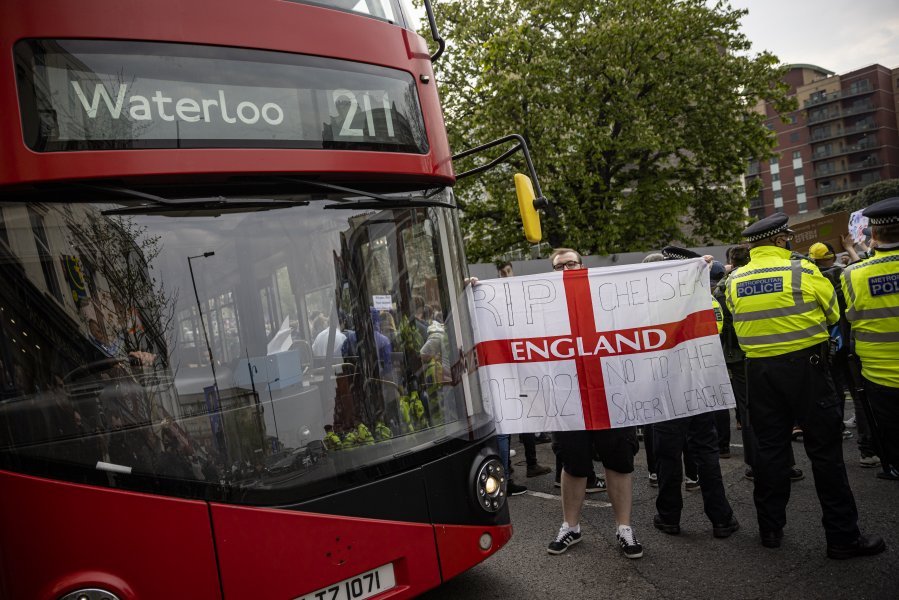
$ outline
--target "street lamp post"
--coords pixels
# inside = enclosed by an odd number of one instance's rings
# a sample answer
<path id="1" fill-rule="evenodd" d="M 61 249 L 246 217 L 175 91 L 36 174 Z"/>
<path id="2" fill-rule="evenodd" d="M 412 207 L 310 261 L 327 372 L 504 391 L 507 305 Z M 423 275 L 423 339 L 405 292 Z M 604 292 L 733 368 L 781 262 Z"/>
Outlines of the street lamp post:
<path id="1" fill-rule="evenodd" d="M 198 258 L 207 258 L 215 255 L 214 251 L 207 251 L 200 255 L 192 256 L 187 257 L 190 275 L 195 296 L 201 328 L 203 332 L 209 360 L 214 384 L 215 393 L 219 411 L 221 414 L 221 401 L 217 379 L 214 360 L 204 320 L 191 261 Z M 224 432 L 224 421 L 221 425 Z"/>
<path id="2" fill-rule="evenodd" d="M 275 378 L 274 380 L 268 383 L 268 391 L 270 398 L 270 404 L 272 409 L 272 413 L 275 430 L 276 438 L 280 445 L 280 441 L 275 411 L 271 389 L 271 384 L 278 382 L 281 378 Z"/>
<path id="3" fill-rule="evenodd" d="M 197 258 L 206 258 L 215 255 L 214 251 L 208 251 L 200 255 L 187 257 L 192 284 L 198 310 L 200 323 L 202 328 L 206 345 L 216 392 L 218 395 L 218 386 L 215 368 L 211 346 L 209 342 L 207 330 L 203 318 L 201 304 L 199 298 L 191 261 Z"/>

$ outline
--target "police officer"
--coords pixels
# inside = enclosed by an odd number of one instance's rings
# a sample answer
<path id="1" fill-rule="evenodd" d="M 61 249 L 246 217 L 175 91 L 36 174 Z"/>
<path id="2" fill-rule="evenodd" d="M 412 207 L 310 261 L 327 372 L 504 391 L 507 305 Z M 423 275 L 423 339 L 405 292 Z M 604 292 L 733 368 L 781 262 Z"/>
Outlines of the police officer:
<path id="1" fill-rule="evenodd" d="M 861 360 L 865 391 L 872 408 L 879 432 L 884 472 L 877 476 L 889 479 L 899 480 L 899 197 L 893 197 L 874 204 L 865 209 L 862 215 L 868 217 L 875 246 L 875 256 L 845 268 L 842 278 L 842 287 L 847 306 L 846 315 L 852 326 L 851 334 L 855 345 L 855 353 Z"/>
<path id="2" fill-rule="evenodd" d="M 749 413 L 754 426 L 757 444 L 754 485 L 754 497 L 762 545 L 774 549 L 781 545 L 790 490 L 790 432 L 795 422 L 803 428 L 806 453 L 812 462 L 817 494 L 822 508 L 828 558 L 841 559 L 880 553 L 886 548 L 880 536 L 864 536 L 859 533 L 857 507 L 849 485 L 842 453 L 842 409 L 828 370 L 829 327 L 839 320 L 834 287 L 811 262 L 791 258 L 790 245 L 792 234 L 784 214 L 773 214 L 743 230 L 743 236 L 751 245 L 750 262 L 736 271 L 728 282 L 726 297 L 740 345 L 746 353 Z"/>
<path id="3" fill-rule="evenodd" d="M 653 521 L 655 527 L 667 534 L 676 535 L 680 533 L 680 520 L 683 503 L 680 486 L 683 477 L 681 461 L 684 452 L 697 465 L 699 484 L 703 499 L 704 511 L 711 522 L 714 537 L 726 538 L 739 529 L 739 524 L 726 497 L 719 462 L 719 449 L 714 412 L 707 412 L 691 416 L 660 422 L 653 425 L 654 449 L 658 478 L 657 514 Z M 668 245 L 661 251 L 667 260 L 699 258 L 698 254 L 689 250 Z M 710 297 L 710 304 L 718 305 L 717 301 Z M 716 321 L 721 313 L 720 308 L 716 312 Z M 719 320 L 719 334 L 721 325 Z"/>

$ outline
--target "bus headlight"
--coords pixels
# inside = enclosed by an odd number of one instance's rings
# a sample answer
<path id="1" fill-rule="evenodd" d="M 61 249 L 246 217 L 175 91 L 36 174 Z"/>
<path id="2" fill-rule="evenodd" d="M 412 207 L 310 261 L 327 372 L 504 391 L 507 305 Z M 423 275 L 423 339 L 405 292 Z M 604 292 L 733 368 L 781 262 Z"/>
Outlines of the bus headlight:
<path id="1" fill-rule="evenodd" d="M 489 458 L 482 463 L 477 471 L 474 484 L 475 498 L 481 508 L 488 512 L 494 513 L 499 511 L 504 506 L 506 495 L 506 475 L 502 463 L 496 458 Z"/>

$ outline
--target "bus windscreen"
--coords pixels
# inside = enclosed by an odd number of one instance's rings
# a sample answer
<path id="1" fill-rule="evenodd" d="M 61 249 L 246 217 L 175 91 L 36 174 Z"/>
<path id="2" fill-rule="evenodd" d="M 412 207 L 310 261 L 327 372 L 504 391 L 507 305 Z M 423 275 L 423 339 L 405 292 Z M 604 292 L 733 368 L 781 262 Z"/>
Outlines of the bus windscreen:
<path id="1" fill-rule="evenodd" d="M 354 62 L 278 52 L 182 44 L 97 40 L 23 40 L 15 45 L 20 107 L 25 141 L 30 149 L 41 152 L 158 148 L 284 148 L 361 150 L 426 154 L 428 145 L 414 79 L 408 72 Z"/>

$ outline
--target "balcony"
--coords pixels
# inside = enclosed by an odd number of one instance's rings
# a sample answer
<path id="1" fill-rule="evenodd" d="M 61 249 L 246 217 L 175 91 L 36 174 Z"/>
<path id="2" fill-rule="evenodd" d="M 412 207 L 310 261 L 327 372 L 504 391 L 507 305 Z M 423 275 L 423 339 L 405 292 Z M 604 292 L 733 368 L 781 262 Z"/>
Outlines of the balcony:
<path id="1" fill-rule="evenodd" d="M 861 161 L 851 162 L 848 165 L 846 172 L 853 172 L 878 168 L 882 165 L 876 156 L 870 156 Z"/>
<path id="2" fill-rule="evenodd" d="M 835 175 L 838 171 L 838 167 L 829 162 L 828 164 L 820 166 L 814 170 L 813 178 L 817 179 L 820 178 Z"/>
<path id="3" fill-rule="evenodd" d="M 865 120 L 852 126 L 836 130 L 831 128 L 829 132 L 816 131 L 810 138 L 810 143 L 818 143 L 830 140 L 849 136 L 878 129 L 877 123 L 872 120 Z M 813 158 L 819 158 L 819 155 L 813 153 Z"/>
<path id="4" fill-rule="evenodd" d="M 870 101 L 869 101 L 862 104 L 856 105 L 846 108 L 842 110 L 842 117 L 850 116 L 875 111 L 876 109 Z"/>
<path id="5" fill-rule="evenodd" d="M 807 124 L 812 125 L 810 124 L 820 123 L 841 118 L 842 116 L 841 112 L 838 108 L 836 109 L 827 111 L 820 113 L 814 113 L 816 114 L 809 113 L 807 120 Z"/>
<path id="6" fill-rule="evenodd" d="M 853 134 L 862 133 L 872 130 L 877 129 L 877 124 L 873 120 L 869 121 L 866 120 L 844 129 L 844 135 L 848 136 Z"/>
<path id="7" fill-rule="evenodd" d="M 806 100 L 804 103 L 805 108 L 824 104 L 846 98 L 854 97 L 863 94 L 874 92 L 873 88 L 867 80 L 858 83 L 864 85 L 851 86 L 847 89 L 821 95 L 813 99 Z"/>
<path id="8" fill-rule="evenodd" d="M 868 177 L 863 177 L 860 181 L 852 182 L 838 186 L 819 187 L 816 191 L 816 196 L 819 197 L 852 192 L 863 188 L 880 180 L 881 179 L 879 173 Z"/>
<path id="9" fill-rule="evenodd" d="M 812 156 L 813 161 L 850 154 L 858 152 L 869 151 L 878 147 L 876 135 L 872 134 L 864 138 L 860 142 L 835 149 L 814 153 Z"/>
<path id="10" fill-rule="evenodd" d="M 820 94 L 813 98 L 804 101 L 804 107 L 808 107 L 820 105 L 835 101 L 841 99 L 842 95 L 841 94 L 842 90 L 824 94 Z"/>
<path id="11" fill-rule="evenodd" d="M 810 113 L 807 120 L 808 125 L 814 124 L 870 112 L 874 112 L 877 108 L 870 101 L 865 103 L 854 105 L 847 108 L 836 107 L 819 114 L 814 114 Z"/>
<path id="12" fill-rule="evenodd" d="M 877 169 L 881 166 L 877 156 L 870 156 L 867 159 L 853 163 L 849 162 L 846 166 L 840 167 L 832 167 L 828 169 L 815 169 L 814 179 L 817 179 L 873 169 Z"/>
<path id="13" fill-rule="evenodd" d="M 836 129 L 836 130 L 832 128 L 826 132 L 819 130 L 812 134 L 810 138 L 810 143 L 815 143 L 838 138 L 842 137 L 846 134 L 842 128 Z"/>

